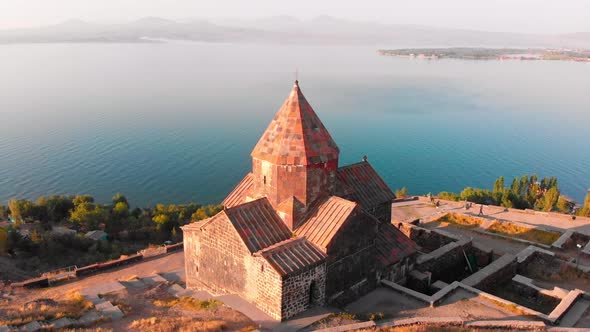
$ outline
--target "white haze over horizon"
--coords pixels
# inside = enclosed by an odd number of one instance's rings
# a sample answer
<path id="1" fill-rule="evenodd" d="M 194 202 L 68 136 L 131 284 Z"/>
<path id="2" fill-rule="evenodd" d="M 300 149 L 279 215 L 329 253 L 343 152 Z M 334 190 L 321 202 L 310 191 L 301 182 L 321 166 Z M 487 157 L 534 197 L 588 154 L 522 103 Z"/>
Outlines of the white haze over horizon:
<path id="1" fill-rule="evenodd" d="M 91 22 L 104 23 L 122 23 L 150 16 L 179 20 L 199 18 L 212 20 L 251 19 L 286 15 L 301 19 L 308 19 L 323 15 L 329 15 L 337 18 L 393 24 L 408 24 L 447 28 L 511 32 L 555 34 L 590 31 L 590 0 L 563 0 L 559 1 L 539 0 L 424 0 L 418 1 L 396 0 L 368 0 L 364 1 L 314 0 L 283 1 L 271 0 L 211 0 L 207 1 L 199 0 L 0 0 L 0 30 L 33 27 L 55 24 L 72 19 L 79 19 Z"/>

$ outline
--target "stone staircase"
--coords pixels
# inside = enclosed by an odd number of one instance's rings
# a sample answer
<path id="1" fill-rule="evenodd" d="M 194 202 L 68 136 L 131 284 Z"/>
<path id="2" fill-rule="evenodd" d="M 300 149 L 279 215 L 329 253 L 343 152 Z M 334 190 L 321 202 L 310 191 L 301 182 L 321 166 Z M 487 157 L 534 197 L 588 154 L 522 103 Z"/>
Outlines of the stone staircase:
<path id="1" fill-rule="evenodd" d="M 577 322 L 583 317 L 590 307 L 590 300 L 584 298 L 580 299 L 567 311 L 565 315 L 561 318 L 559 326 L 564 327 L 574 327 Z"/>

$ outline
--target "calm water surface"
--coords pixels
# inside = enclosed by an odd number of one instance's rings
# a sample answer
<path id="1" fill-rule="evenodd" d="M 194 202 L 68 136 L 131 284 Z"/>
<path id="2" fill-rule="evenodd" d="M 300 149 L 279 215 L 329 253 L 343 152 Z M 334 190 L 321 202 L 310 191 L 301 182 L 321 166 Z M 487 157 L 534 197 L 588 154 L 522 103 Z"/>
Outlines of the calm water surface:
<path id="1" fill-rule="evenodd" d="M 341 165 L 358 161 L 365 155 L 392 188 L 407 187 L 411 193 L 457 191 L 466 186 L 491 187 L 496 176 L 511 178 L 529 173 L 558 177 L 563 193 L 582 201 L 590 182 L 590 64 L 561 62 L 473 61 L 448 60 L 428 61 L 391 58 L 377 55 L 374 49 L 363 48 L 181 43 L 144 44 L 0 45 L 0 204 L 13 197 L 30 198 L 56 193 L 90 193 L 105 203 L 115 192 L 125 193 L 134 205 L 144 206 L 158 203 L 219 202 L 250 169 L 249 153 L 291 89 L 297 67 L 302 90 L 341 148 Z"/>

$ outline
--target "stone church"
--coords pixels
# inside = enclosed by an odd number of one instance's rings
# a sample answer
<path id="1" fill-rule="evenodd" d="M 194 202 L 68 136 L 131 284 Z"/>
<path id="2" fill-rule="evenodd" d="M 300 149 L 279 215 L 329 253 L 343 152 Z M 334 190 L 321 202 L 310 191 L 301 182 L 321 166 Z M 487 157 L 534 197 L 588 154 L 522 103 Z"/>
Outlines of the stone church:
<path id="1" fill-rule="evenodd" d="M 204 289 L 216 294 L 231 293 L 240 295 L 274 318 L 284 320 L 313 306 L 327 304 L 342 305 L 375 288 L 381 278 L 401 282 L 412 267 L 416 245 L 390 223 L 393 193 L 364 157 L 360 163 L 339 167 L 339 148 L 302 93 L 297 80 L 290 94 L 252 151 L 252 169 L 223 201 L 224 210 L 212 217 L 183 227 L 187 288 Z"/>

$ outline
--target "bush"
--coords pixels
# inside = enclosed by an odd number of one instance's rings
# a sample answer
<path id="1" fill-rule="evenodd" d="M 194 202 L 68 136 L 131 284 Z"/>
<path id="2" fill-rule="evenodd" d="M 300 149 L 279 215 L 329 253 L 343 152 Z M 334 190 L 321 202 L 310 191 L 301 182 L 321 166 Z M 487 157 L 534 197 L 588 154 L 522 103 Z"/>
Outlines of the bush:
<path id="1" fill-rule="evenodd" d="M 185 310 L 202 310 L 213 309 L 223 304 L 222 302 L 211 299 L 205 300 L 199 300 L 189 297 L 182 297 L 180 298 L 176 298 L 165 300 L 157 300 L 153 301 L 153 304 L 159 307 L 169 307 L 178 306 Z"/>

